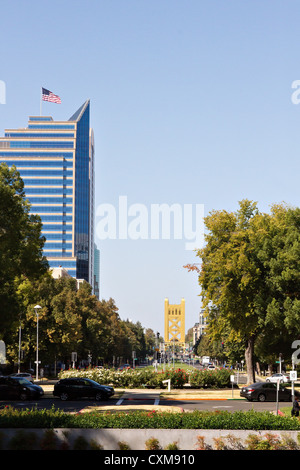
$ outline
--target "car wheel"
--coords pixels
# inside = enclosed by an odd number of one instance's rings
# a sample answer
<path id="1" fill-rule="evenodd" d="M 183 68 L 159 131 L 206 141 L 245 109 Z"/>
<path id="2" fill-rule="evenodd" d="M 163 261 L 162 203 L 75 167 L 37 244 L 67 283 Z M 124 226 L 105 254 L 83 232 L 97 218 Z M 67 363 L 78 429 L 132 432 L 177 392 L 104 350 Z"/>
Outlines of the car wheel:
<path id="1" fill-rule="evenodd" d="M 270 382 L 270 379 L 266 379 L 266 382 Z"/>
<path id="2" fill-rule="evenodd" d="M 104 399 L 105 398 L 103 394 L 104 393 L 98 392 L 97 392 L 95 396 L 96 401 L 100 401 Z"/>
<path id="3" fill-rule="evenodd" d="M 21 400 L 23 401 L 27 399 L 27 395 L 26 392 L 21 392 L 20 397 L 19 395 L 20 400 Z"/>
<path id="4" fill-rule="evenodd" d="M 62 392 L 60 395 L 60 399 L 63 401 L 65 401 L 69 399 L 69 395 L 65 392 Z"/>
<path id="5" fill-rule="evenodd" d="M 263 402 L 267 401 L 266 400 L 266 396 L 262 393 L 260 395 L 259 393 L 258 400 L 258 401 Z"/>

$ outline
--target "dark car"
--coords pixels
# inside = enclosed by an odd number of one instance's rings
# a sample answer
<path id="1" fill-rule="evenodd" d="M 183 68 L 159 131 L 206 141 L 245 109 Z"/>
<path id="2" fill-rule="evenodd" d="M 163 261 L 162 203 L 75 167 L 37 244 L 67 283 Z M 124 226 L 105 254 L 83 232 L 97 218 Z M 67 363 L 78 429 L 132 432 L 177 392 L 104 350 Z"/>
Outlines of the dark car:
<path id="1" fill-rule="evenodd" d="M 267 401 L 276 401 L 277 397 L 277 384 L 273 383 L 261 382 L 257 382 L 241 389 L 240 396 L 245 398 L 250 401 L 255 400 L 262 402 Z M 292 390 L 284 387 L 280 384 L 278 392 L 278 401 L 292 401 Z M 299 391 L 295 391 L 293 395 L 300 397 Z"/>
<path id="2" fill-rule="evenodd" d="M 53 395 L 60 397 L 61 400 L 67 400 L 73 398 L 93 398 L 97 401 L 107 399 L 114 395 L 114 391 L 113 387 L 102 385 L 90 379 L 84 378 L 64 378 L 66 379 L 61 379 L 54 385 Z"/>
<path id="3" fill-rule="evenodd" d="M 39 386 L 30 382 L 24 378 L 20 377 L 0 376 L 0 399 L 18 399 L 23 400 L 37 398 L 41 398 L 44 394 L 43 388 Z"/>

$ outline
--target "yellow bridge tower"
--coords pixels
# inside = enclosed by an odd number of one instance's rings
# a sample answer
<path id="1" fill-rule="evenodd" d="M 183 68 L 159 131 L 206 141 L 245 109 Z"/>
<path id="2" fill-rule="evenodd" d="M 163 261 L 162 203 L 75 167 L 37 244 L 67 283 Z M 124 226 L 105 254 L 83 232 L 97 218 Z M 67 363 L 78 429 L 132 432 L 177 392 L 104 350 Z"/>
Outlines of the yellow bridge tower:
<path id="1" fill-rule="evenodd" d="M 185 346 L 185 299 L 181 299 L 181 304 L 176 304 L 170 305 L 168 300 L 166 297 L 165 302 L 165 334 L 164 339 L 166 345 L 176 343 L 176 345 Z"/>

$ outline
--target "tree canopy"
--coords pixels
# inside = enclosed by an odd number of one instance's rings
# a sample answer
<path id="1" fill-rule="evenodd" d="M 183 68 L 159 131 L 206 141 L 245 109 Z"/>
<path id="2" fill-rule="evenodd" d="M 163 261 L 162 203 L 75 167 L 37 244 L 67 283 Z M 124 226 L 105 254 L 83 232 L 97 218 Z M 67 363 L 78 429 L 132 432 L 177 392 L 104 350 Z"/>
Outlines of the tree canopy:
<path id="1" fill-rule="evenodd" d="M 204 219 L 207 232 L 205 236 L 206 244 L 196 255 L 202 260 L 199 272 L 199 281 L 203 303 L 209 320 L 209 332 L 212 338 L 220 338 L 226 336 L 227 341 L 239 341 L 244 347 L 249 382 L 254 380 L 254 365 L 253 361 L 255 344 L 259 344 L 261 350 L 269 346 L 268 350 L 278 355 L 279 339 L 284 337 L 296 339 L 299 335 L 300 295 L 300 209 L 287 206 L 285 204 L 273 205 L 269 214 L 259 212 L 256 203 L 246 200 L 239 202 L 239 209 L 235 212 L 213 211 Z"/>
<path id="2" fill-rule="evenodd" d="M 143 357 L 152 352 L 153 339 L 148 331 L 146 336 L 140 323 L 134 323 L 120 319 L 117 308 L 113 299 L 99 301 L 92 293 L 92 287 L 84 281 L 78 289 L 76 279 L 71 278 L 53 279 L 47 261 L 43 254 L 45 239 L 42 235 L 42 223 L 40 217 L 30 213 L 30 206 L 25 194 L 23 181 L 15 167 L 10 168 L 5 164 L 0 164 L 0 337 L 6 344 L 7 359 L 11 362 L 18 361 L 19 339 L 19 331 L 21 331 L 21 347 L 24 359 L 27 364 L 35 359 L 37 318 L 33 307 L 38 304 L 42 307 L 39 313 L 39 351 L 41 362 L 50 364 L 58 359 L 64 362 L 70 361 L 72 351 L 76 351 L 80 360 L 89 358 L 93 361 L 111 362 L 114 358 L 128 360 L 132 359 L 132 351 L 136 351 L 136 357 Z"/>
<path id="3" fill-rule="evenodd" d="M 24 276 L 30 279 L 36 279 L 49 268 L 46 258 L 42 254 L 45 239 L 41 235 L 42 222 L 38 216 L 30 213 L 30 206 L 25 197 L 23 182 L 15 167 L 10 168 L 5 164 L 1 162 L 0 167 L 0 278 L 0 338 L 4 338 L 4 332 L 11 328 L 12 320 L 18 321 L 18 305 L 16 295 L 16 281 L 18 277 Z"/>

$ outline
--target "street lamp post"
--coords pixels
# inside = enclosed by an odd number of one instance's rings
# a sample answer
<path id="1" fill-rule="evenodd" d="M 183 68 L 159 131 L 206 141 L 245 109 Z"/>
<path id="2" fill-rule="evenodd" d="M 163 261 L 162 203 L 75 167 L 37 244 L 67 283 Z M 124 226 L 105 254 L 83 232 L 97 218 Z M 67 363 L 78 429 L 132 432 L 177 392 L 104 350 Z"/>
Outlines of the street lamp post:
<path id="1" fill-rule="evenodd" d="M 20 373 L 20 369 L 21 357 L 21 322 L 20 320 L 19 331 L 19 344 L 18 361 L 18 373 Z"/>
<path id="2" fill-rule="evenodd" d="M 36 354 L 36 381 L 38 381 L 38 363 L 39 365 L 38 358 L 38 321 L 39 319 L 38 314 L 38 310 L 42 307 L 38 305 L 37 304 L 34 308 L 37 319 L 37 337 Z"/>

